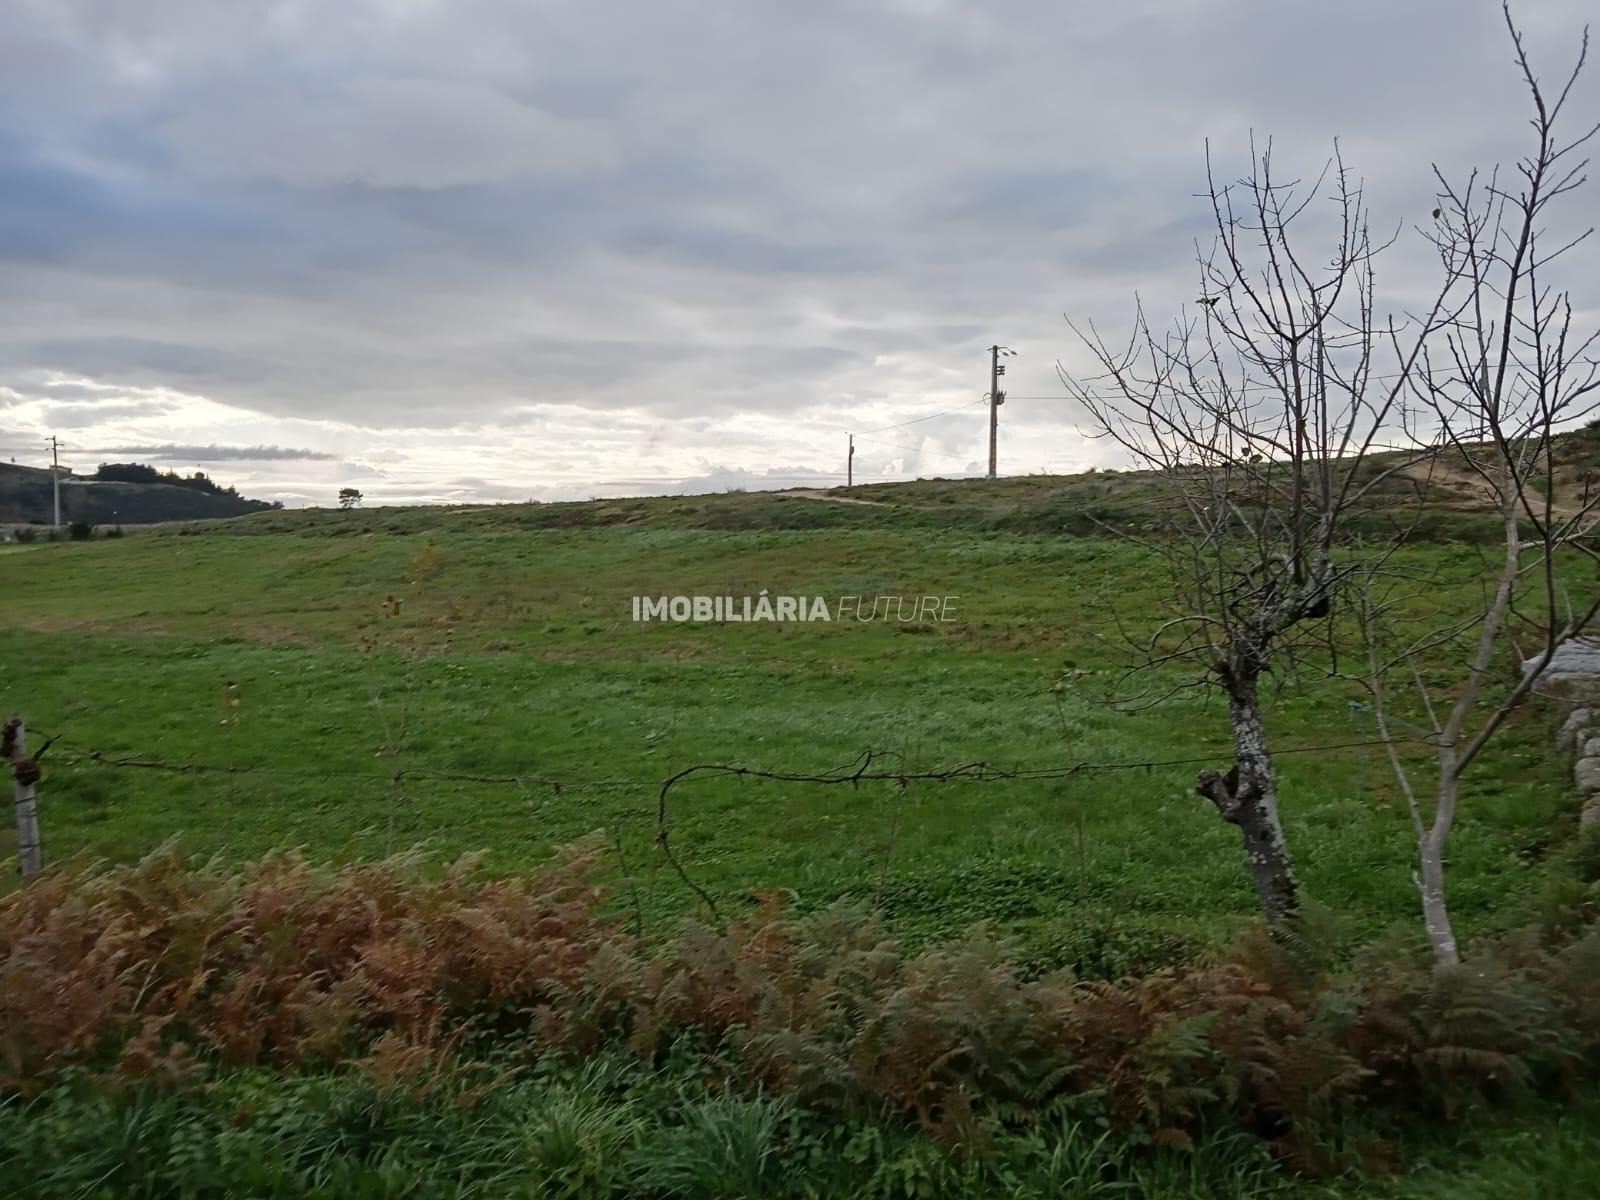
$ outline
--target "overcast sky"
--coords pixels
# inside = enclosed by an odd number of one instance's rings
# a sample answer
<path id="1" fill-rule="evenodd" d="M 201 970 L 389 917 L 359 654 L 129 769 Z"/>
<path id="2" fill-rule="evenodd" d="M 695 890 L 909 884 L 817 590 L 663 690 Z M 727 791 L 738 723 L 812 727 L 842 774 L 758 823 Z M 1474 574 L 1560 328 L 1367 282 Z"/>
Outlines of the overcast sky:
<path id="1" fill-rule="evenodd" d="M 59 434 L 75 469 L 131 457 L 212 475 L 286 504 L 326 503 L 347 483 L 379 501 L 552 498 L 841 481 L 847 434 L 969 404 L 971 408 L 860 440 L 856 468 L 865 479 L 982 472 L 986 449 L 987 344 L 1016 347 L 1001 433 L 1001 471 L 1074 470 L 1112 457 L 1077 433 L 1054 364 L 1080 362 L 1062 314 L 1125 328 L 1136 291 L 1157 315 L 1193 299 L 1206 139 L 1233 174 L 1245 169 L 1249 132 L 1273 136 L 1281 159 L 1314 172 L 1338 136 L 1381 225 L 1410 227 L 1431 208 L 1430 161 L 1453 171 L 1522 151 L 1526 112 L 1495 0 L 481 0 L 5 0 L 0 10 L 0 445 L 6 458 L 37 463 L 46 434 Z M 1562 73 L 1593 0 L 1523 0 L 1518 11 L 1548 76 Z M 1397 296 L 1424 282 L 1425 258 L 1401 246 L 1388 279 Z M 1591 247 L 1570 264 L 1583 303 L 1600 300 L 1600 258 Z M 1573 100 L 1578 114 L 1600 118 L 1600 69 Z M 1590 220 L 1599 187 L 1568 218 Z"/>

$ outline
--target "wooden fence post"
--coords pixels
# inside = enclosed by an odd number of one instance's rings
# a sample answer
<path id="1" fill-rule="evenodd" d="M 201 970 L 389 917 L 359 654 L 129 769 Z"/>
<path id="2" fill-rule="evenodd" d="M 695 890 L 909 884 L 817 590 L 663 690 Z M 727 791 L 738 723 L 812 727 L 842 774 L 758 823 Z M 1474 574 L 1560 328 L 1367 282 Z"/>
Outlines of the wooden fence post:
<path id="1" fill-rule="evenodd" d="M 13 779 L 17 848 L 20 875 L 25 879 L 42 870 L 42 854 L 37 813 L 35 789 L 40 773 L 36 760 L 28 756 L 26 749 L 26 726 L 19 714 L 7 720 L 0 741 L 0 757 L 9 762 Z"/>

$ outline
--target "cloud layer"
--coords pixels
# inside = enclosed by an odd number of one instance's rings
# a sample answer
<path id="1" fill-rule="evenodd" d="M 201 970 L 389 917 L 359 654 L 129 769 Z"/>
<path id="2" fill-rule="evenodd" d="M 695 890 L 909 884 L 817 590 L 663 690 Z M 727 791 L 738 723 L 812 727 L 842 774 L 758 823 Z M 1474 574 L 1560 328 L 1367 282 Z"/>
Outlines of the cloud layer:
<path id="1" fill-rule="evenodd" d="M 965 404 L 983 394 L 989 341 L 1017 346 L 1003 418 L 1002 468 L 1067 470 L 1111 457 L 1079 436 L 1053 376 L 1056 359 L 1077 357 L 1061 314 L 1118 327 L 1137 293 L 1158 313 L 1191 299 L 1205 140 L 1228 171 L 1243 169 L 1250 131 L 1276 136 L 1281 154 L 1313 172 L 1338 136 L 1383 223 L 1404 228 L 1431 206 L 1430 161 L 1452 170 L 1517 155 L 1525 116 L 1497 7 L 1488 0 L 1356 0 L 1327 6 L 1250 0 L 760 2 L 519 0 L 146 0 L 14 0 L 0 17 L 0 394 L 6 454 L 36 460 L 41 437 L 58 432 L 80 457 L 147 446 L 178 465 L 225 463 L 242 488 L 295 503 L 325 501 L 347 480 L 379 500 L 520 498 L 679 489 L 685 480 L 755 487 L 838 479 L 846 434 Z M 985 458 L 984 409 L 976 407 L 859 443 L 856 468 L 865 477 L 973 471 Z M 1582 0 L 1528 0 L 1519 7 L 1537 57 L 1563 68 L 1588 5 Z M 1422 283 L 1425 259 L 1400 246 L 1389 282 L 1396 297 Z M 1600 117 L 1600 86 L 1592 74 L 1572 103 Z M 1571 264 L 1575 281 L 1600 278 L 1589 249 Z"/>

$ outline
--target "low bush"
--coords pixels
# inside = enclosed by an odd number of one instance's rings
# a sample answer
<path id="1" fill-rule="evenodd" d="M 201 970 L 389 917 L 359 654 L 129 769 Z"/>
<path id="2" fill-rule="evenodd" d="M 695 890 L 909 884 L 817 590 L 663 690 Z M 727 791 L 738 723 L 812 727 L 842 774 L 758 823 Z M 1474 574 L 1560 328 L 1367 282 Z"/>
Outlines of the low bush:
<path id="1" fill-rule="evenodd" d="M 783 1119 L 763 1095 L 842 1121 L 889 1116 L 911 1122 L 942 1144 L 980 1153 L 1055 1114 L 1107 1130 L 1129 1145 L 1182 1150 L 1222 1130 L 1245 1131 L 1308 1170 L 1346 1167 L 1387 1129 L 1583 1082 L 1600 1063 L 1600 945 L 1592 883 L 1574 880 L 1586 899 L 1561 915 L 1473 947 L 1465 966 L 1441 970 L 1409 949 L 1374 947 L 1338 970 L 1319 958 L 1317 936 L 1247 937 L 1226 954 L 1113 982 L 1022 977 L 984 930 L 914 956 L 899 952 L 870 917 L 838 908 L 795 920 L 776 904 L 723 930 L 695 926 L 655 950 L 636 943 L 603 905 L 583 852 L 522 880 L 485 879 L 469 859 L 433 878 L 415 857 L 323 868 L 281 853 L 241 871 L 183 861 L 167 850 L 132 868 L 59 868 L 0 900 L 0 1086 L 23 1097 L 81 1078 L 192 1090 L 220 1071 L 266 1066 L 348 1067 L 416 1093 L 470 1062 L 497 1061 L 521 1069 L 627 1053 L 649 1068 L 692 1057 L 695 1073 L 731 1099 L 715 1131 L 684 1121 L 672 1145 L 727 1154 L 727 1170 L 756 1186 L 764 1171 L 761 1147 Z M 583 1113 L 574 1111 L 540 1137 L 582 1141 Z M 651 1188 L 686 1195 L 699 1187 L 689 1167 Z M 1588 869 L 1587 842 L 1573 864 Z"/>
<path id="2" fill-rule="evenodd" d="M 377 1048 L 387 1054 L 432 1053 L 458 1035 L 450 1023 L 487 1010 L 511 1006 L 551 1044 L 580 1044 L 582 1037 L 562 1027 L 571 1010 L 627 959 L 627 945 L 611 922 L 595 914 L 599 891 L 582 877 L 588 861 L 580 856 L 526 880 L 480 879 L 474 860 L 463 860 L 434 881 L 409 857 L 341 867 L 313 867 L 295 854 L 274 855 L 236 874 L 213 863 L 190 866 L 166 850 L 133 867 L 100 872 L 74 868 L 47 874 L 0 901 L 0 987 L 8 1001 L 0 1012 L 0 1087 L 27 1090 L 77 1064 L 114 1075 L 184 1078 L 209 1058 L 228 1064 L 345 1061 Z"/>

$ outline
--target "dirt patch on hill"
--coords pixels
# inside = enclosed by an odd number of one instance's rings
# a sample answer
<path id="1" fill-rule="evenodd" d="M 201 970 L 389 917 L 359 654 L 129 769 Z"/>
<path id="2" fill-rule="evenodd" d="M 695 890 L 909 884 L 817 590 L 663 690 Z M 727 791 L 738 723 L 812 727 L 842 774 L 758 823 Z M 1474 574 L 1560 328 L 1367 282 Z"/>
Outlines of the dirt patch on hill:
<path id="1" fill-rule="evenodd" d="M 1399 473 L 1419 483 L 1427 492 L 1429 501 L 1440 506 L 1460 511 L 1490 511 L 1492 497 L 1488 486 L 1481 476 L 1461 461 L 1441 458 L 1409 465 Z M 1562 479 L 1558 470 L 1550 505 L 1558 517 L 1567 518 L 1578 515 L 1583 511 L 1583 500 L 1573 495 L 1574 486 L 1570 481 Z M 1532 500 L 1536 507 L 1542 502 L 1534 496 Z"/>
<path id="2" fill-rule="evenodd" d="M 832 503 L 876 507 L 888 507 L 884 502 L 833 495 L 821 490 L 809 489 L 796 489 L 776 494 L 783 499 L 809 499 Z"/>

